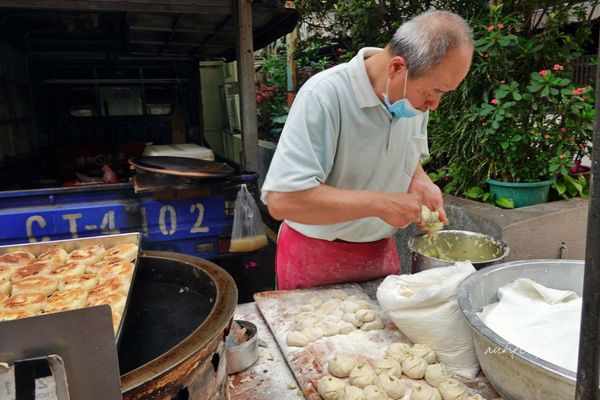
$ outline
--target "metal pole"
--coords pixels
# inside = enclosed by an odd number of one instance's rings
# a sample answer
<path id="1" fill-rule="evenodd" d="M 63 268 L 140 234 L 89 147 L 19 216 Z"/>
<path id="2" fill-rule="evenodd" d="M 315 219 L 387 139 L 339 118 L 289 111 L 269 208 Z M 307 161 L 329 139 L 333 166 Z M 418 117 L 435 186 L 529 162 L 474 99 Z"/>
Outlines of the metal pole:
<path id="1" fill-rule="evenodd" d="M 579 347 L 576 393 L 576 400 L 594 400 L 599 398 L 599 358 L 600 316 L 599 309 L 600 303 L 600 172 L 600 68 L 599 62 L 596 67 L 595 121 L 593 141 L 592 160 L 592 172 L 586 243 L 586 255 L 582 306 L 581 327 Z M 596 58 L 600 61 L 600 46 Z"/>

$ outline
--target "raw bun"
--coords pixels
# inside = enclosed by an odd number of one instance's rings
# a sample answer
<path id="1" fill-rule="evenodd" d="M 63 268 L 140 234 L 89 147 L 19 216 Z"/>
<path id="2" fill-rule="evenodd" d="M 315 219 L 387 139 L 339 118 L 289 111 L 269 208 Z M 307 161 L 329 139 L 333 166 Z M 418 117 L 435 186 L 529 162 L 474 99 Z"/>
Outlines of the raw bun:
<path id="1" fill-rule="evenodd" d="M 361 362 L 356 365 L 355 366 L 350 373 L 349 378 L 351 384 L 359 387 L 364 388 L 367 386 L 376 384 L 377 379 L 377 375 L 375 371 L 372 366 L 365 362 Z M 371 398 L 368 395 L 367 398 Z"/>
<path id="2" fill-rule="evenodd" d="M 346 386 L 345 386 L 338 399 L 339 400 L 367 400 L 362 389 L 358 387 L 350 385 Z"/>
<path id="3" fill-rule="evenodd" d="M 413 355 L 424 359 L 428 364 L 432 364 L 436 362 L 436 356 L 433 350 L 427 345 L 418 343 L 413 346 L 410 351 Z"/>
<path id="4" fill-rule="evenodd" d="M 317 385 L 317 389 L 320 395 L 326 400 L 338 400 L 339 396 L 346 385 L 344 381 L 332 376 L 325 376 L 318 380 Z"/>
<path id="5" fill-rule="evenodd" d="M 376 316 L 375 312 L 373 310 L 367 309 L 358 309 L 355 313 L 356 316 L 359 321 L 368 322 L 375 320 Z"/>
<path id="6" fill-rule="evenodd" d="M 317 327 L 309 327 L 311 328 L 306 328 L 301 331 L 307 338 L 310 342 L 316 341 L 324 336 L 324 334 L 323 330 Z"/>
<path id="7" fill-rule="evenodd" d="M 373 321 L 361 323 L 363 324 L 360 326 L 361 330 L 367 331 L 383 329 L 384 327 L 383 321 L 379 318 L 378 317 L 373 320 Z"/>
<path id="8" fill-rule="evenodd" d="M 360 308 L 358 304 L 353 301 L 344 300 L 342 303 L 341 307 L 344 312 L 347 313 L 354 313 Z"/>
<path id="9" fill-rule="evenodd" d="M 410 400 L 442 400 L 441 395 L 437 388 L 433 388 L 429 386 L 417 386 L 412 389 Z"/>
<path id="10" fill-rule="evenodd" d="M 320 328 L 323 332 L 323 336 L 333 336 L 338 334 L 339 332 L 339 328 L 337 322 L 336 322 L 329 320 L 323 320 L 319 325 Z"/>
<path id="11" fill-rule="evenodd" d="M 350 374 L 356 364 L 356 360 L 352 357 L 347 355 L 341 354 L 336 354 L 334 358 L 329 361 L 328 366 L 328 370 L 330 374 L 336 377 L 341 378 L 347 378 Z"/>
<path id="12" fill-rule="evenodd" d="M 340 334 L 347 334 L 355 330 L 356 329 L 354 325 L 346 321 L 340 320 L 337 324 L 339 331 Z"/>
<path id="13" fill-rule="evenodd" d="M 374 385 L 369 385 L 363 389 L 363 392 L 366 398 L 370 400 L 389 400 L 389 399 L 383 390 L 378 387 Z"/>
<path id="14" fill-rule="evenodd" d="M 444 400 L 462 400 L 466 398 L 468 394 L 466 387 L 460 382 L 451 378 L 449 378 L 439 383 L 438 389 L 441 395 Z"/>
<path id="15" fill-rule="evenodd" d="M 294 330 L 287 333 L 286 342 L 288 346 L 301 347 L 302 347 L 306 346 L 309 342 L 308 338 L 301 332 Z"/>
<path id="16" fill-rule="evenodd" d="M 404 374 L 413 379 L 421 379 L 424 377 L 426 368 L 428 364 L 426 361 L 419 357 L 418 357 L 411 355 L 407 356 L 402 363 L 402 369 Z"/>
<path id="17" fill-rule="evenodd" d="M 424 377 L 428 384 L 434 387 L 438 387 L 440 382 L 446 379 L 451 377 L 446 368 L 444 364 L 438 363 L 434 363 L 436 364 L 431 364 L 426 367 L 425 375 Z"/>
<path id="18" fill-rule="evenodd" d="M 388 373 L 401 379 L 402 373 L 402 368 L 400 363 L 396 360 L 390 357 L 386 357 L 382 359 L 378 359 L 374 361 L 373 366 L 375 370 L 378 375 L 385 373 Z"/>
<path id="19" fill-rule="evenodd" d="M 403 397 L 407 390 L 406 386 L 397 377 L 387 373 L 382 373 L 384 374 L 379 375 L 377 381 L 377 385 L 385 392 L 387 396 L 393 400 L 397 400 Z"/>
<path id="20" fill-rule="evenodd" d="M 347 312 L 343 314 L 342 319 L 343 320 L 350 323 L 356 327 L 357 328 L 361 327 L 362 324 L 363 326 L 363 321 L 359 320 L 354 312 Z"/>
<path id="21" fill-rule="evenodd" d="M 393 343 L 387 348 L 386 356 L 393 358 L 402 363 L 403 361 L 410 353 L 411 345 L 404 343 Z"/>
<path id="22" fill-rule="evenodd" d="M 347 298 L 348 296 L 346 292 L 344 290 L 340 289 L 333 289 L 331 295 L 332 298 L 343 300 Z"/>

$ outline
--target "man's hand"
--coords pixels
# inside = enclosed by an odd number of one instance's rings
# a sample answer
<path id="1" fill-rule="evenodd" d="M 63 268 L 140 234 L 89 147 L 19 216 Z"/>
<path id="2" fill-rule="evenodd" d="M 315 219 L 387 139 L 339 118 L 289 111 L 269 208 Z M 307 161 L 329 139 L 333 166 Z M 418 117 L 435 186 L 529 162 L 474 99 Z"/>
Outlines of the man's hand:
<path id="1" fill-rule="evenodd" d="M 409 193 L 384 193 L 385 199 L 383 203 L 383 209 L 379 216 L 379 217 L 392 226 L 399 228 L 404 228 L 412 223 L 419 223 L 421 219 L 421 200 L 419 196 Z"/>
<path id="2" fill-rule="evenodd" d="M 413 178 L 409 187 L 408 192 L 414 194 L 420 198 L 423 204 L 433 211 L 437 211 L 439 215 L 439 220 L 447 224 L 449 223 L 444 208 L 444 204 L 441 189 L 436 185 L 435 185 L 427 175 L 420 164 L 419 164 L 413 176 Z M 423 221 L 419 221 L 418 228 L 421 230 L 425 229 Z"/>

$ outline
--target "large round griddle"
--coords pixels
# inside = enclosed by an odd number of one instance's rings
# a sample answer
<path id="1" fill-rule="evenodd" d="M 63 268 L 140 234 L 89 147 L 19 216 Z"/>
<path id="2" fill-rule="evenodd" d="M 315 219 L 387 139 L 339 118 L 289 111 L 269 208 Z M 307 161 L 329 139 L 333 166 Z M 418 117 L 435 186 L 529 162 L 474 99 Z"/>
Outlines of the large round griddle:
<path id="1" fill-rule="evenodd" d="M 129 160 L 129 164 L 141 170 L 155 173 L 180 176 L 200 178 L 212 178 L 225 177 L 230 175 L 235 171 L 232 167 L 226 164 L 212 161 L 208 161 L 194 158 L 165 156 L 141 156 Z"/>

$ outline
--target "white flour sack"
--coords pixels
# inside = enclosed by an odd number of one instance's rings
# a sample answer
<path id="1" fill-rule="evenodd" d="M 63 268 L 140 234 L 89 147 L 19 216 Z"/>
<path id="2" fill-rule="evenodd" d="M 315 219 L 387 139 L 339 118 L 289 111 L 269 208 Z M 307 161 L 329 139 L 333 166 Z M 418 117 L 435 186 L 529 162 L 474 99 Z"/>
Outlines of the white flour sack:
<path id="1" fill-rule="evenodd" d="M 385 278 L 377 290 L 377 297 L 380 305 L 388 314 L 399 330 L 415 343 L 423 343 L 431 347 L 436 353 L 438 360 L 446 365 L 451 372 L 469 379 L 475 378 L 479 370 L 479 364 L 475 354 L 471 330 L 460 311 L 457 302 L 457 289 L 460 283 L 476 269 L 468 262 L 458 262 L 452 266 L 429 269 L 412 275 L 391 275 Z"/>

